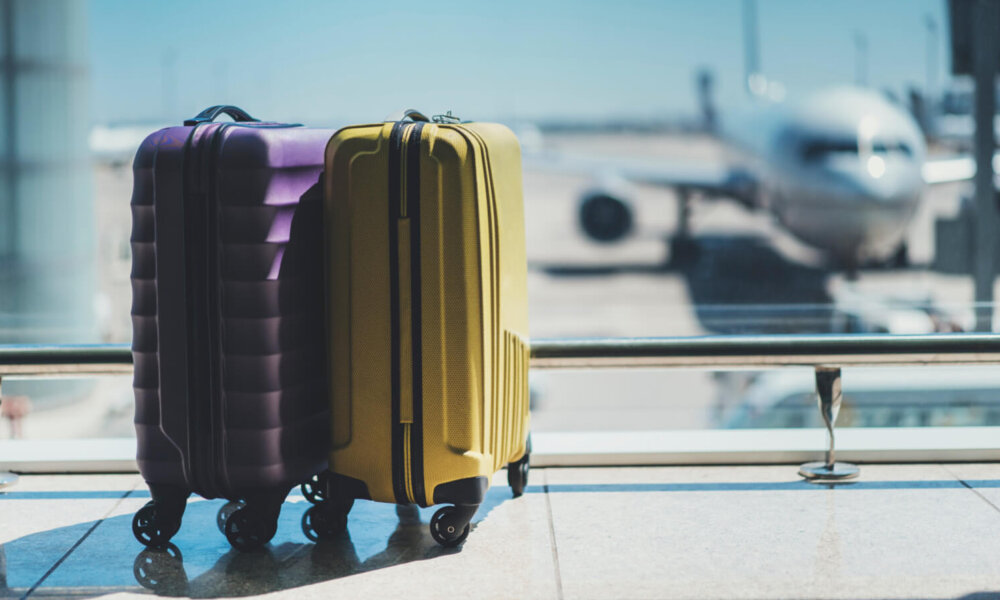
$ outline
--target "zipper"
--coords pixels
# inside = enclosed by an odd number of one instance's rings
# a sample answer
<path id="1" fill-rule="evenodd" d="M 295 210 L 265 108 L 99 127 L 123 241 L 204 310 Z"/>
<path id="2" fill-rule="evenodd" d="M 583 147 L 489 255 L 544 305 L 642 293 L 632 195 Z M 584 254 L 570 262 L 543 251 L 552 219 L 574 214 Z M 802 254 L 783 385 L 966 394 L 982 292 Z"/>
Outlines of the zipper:
<path id="1" fill-rule="evenodd" d="M 408 492 L 412 501 L 422 506 L 426 504 L 426 496 L 424 488 L 422 406 L 422 284 L 421 269 L 420 172 L 421 144 L 423 123 L 419 122 L 412 126 L 412 132 L 407 141 L 407 152 L 406 191 L 407 213 L 410 223 L 410 292 L 411 336 L 412 422 L 406 426 L 406 444 L 409 449 L 408 471 L 409 487 Z"/>
<path id="2" fill-rule="evenodd" d="M 403 167 L 402 137 L 407 123 L 400 121 L 393 125 L 389 139 L 388 172 L 388 217 L 389 253 L 390 319 L 391 437 L 392 480 L 394 496 L 397 503 L 403 504 L 408 503 L 405 467 L 407 453 L 405 449 L 407 436 L 401 421 L 401 380 L 400 299 L 399 258 L 399 221 L 402 210 L 403 195 L 401 171 Z"/>
<path id="3" fill-rule="evenodd" d="M 423 123 L 396 122 L 390 134 L 389 153 L 389 210 L 391 345 L 392 408 L 391 412 L 393 480 L 394 495 L 398 504 L 414 503 L 424 505 L 426 501 L 423 479 L 421 283 L 420 262 L 420 147 Z"/>
<path id="4" fill-rule="evenodd" d="M 188 344 L 188 460 L 193 486 L 202 495 L 209 498 L 218 496 L 219 471 L 215 457 L 221 456 L 221 444 L 216 425 L 221 422 L 216 413 L 219 408 L 213 398 L 217 397 L 219 361 L 217 325 L 219 321 L 218 288 L 215 284 L 218 275 L 217 222 L 217 200 L 214 187 L 214 172 L 225 124 L 221 124 L 190 149 L 185 161 L 184 219 L 189 241 L 185 246 L 185 267 Z M 204 265 L 203 276 L 197 277 L 197 265 Z M 196 332 L 201 332 L 205 337 L 200 339 Z"/>
<path id="5" fill-rule="evenodd" d="M 207 252 L 205 207 L 207 203 L 207 192 L 205 188 L 206 148 L 215 131 L 196 142 L 185 156 L 184 175 L 184 195 L 183 200 L 186 241 L 184 251 L 184 271 L 187 309 L 188 385 L 187 401 L 188 405 L 188 460 L 193 487 L 200 492 L 207 491 L 210 477 L 204 461 L 206 440 L 201 434 L 200 427 L 206 418 L 205 412 L 204 383 L 206 364 L 205 347 L 196 337 L 195 332 L 204 332 L 207 328 L 207 314 L 201 301 L 207 295 L 205 278 L 197 277 L 193 267 Z M 191 133 L 193 142 L 198 132 L 196 127 Z"/>
<path id="6" fill-rule="evenodd" d="M 227 470 L 220 465 L 226 465 L 225 446 L 223 436 L 224 398 L 221 379 L 222 369 L 222 316 L 220 292 L 220 274 L 221 268 L 219 247 L 220 237 L 219 215 L 221 211 L 217 179 L 217 164 L 228 123 L 219 125 L 212 140 L 205 173 L 206 191 L 206 205 L 207 263 L 206 278 L 208 283 L 206 301 L 209 326 L 206 331 L 209 361 L 207 388 L 208 406 L 206 410 L 208 417 L 206 428 L 210 451 L 205 458 L 207 469 L 211 476 L 213 496 L 229 495 L 221 492 L 229 490 Z"/>

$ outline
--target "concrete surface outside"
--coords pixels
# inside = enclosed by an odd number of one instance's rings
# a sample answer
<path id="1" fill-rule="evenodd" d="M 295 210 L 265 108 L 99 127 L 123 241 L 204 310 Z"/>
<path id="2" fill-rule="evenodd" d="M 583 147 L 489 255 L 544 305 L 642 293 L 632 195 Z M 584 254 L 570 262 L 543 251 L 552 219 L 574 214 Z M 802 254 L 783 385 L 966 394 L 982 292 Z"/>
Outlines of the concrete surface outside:
<path id="1" fill-rule="evenodd" d="M 742 467 L 557 468 L 533 470 L 527 494 L 512 500 L 501 471 L 474 521 L 474 529 L 462 548 L 447 550 L 436 546 L 426 529 L 433 508 L 399 518 L 392 506 L 359 501 L 351 514 L 348 534 L 335 541 L 313 545 L 298 526 L 307 503 L 296 494 L 285 503 L 276 539 L 263 551 L 245 554 L 231 550 L 213 522 L 221 501 L 191 500 L 182 528 L 169 552 L 146 551 L 131 537 L 131 515 L 149 499 L 140 477 L 131 475 L 27 476 L 0 496 L 0 598 L 130 597 L 150 594 L 186 597 L 363 598 L 742 598 L 765 599 L 843 598 L 1000 598 L 1000 537 L 992 534 L 1000 524 L 1000 464 L 928 464 L 924 465 L 864 465 L 859 482 L 830 487 L 801 482 L 792 466 Z"/>

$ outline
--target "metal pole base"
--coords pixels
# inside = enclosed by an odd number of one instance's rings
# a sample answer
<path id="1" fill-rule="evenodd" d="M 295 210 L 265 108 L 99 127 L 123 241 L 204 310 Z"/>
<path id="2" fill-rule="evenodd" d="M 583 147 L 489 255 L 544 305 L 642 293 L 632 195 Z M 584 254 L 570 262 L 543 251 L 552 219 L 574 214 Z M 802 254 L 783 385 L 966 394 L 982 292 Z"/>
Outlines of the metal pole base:
<path id="1" fill-rule="evenodd" d="M 14 484 L 18 481 L 19 477 L 15 474 L 10 472 L 0 472 L 0 489 L 1 489 Z"/>
<path id="2" fill-rule="evenodd" d="M 826 462 L 820 461 L 801 464 L 798 473 L 803 477 L 811 481 L 843 481 L 856 479 L 859 475 L 859 468 L 855 465 L 851 463 L 839 462 L 833 463 L 832 469 Z"/>

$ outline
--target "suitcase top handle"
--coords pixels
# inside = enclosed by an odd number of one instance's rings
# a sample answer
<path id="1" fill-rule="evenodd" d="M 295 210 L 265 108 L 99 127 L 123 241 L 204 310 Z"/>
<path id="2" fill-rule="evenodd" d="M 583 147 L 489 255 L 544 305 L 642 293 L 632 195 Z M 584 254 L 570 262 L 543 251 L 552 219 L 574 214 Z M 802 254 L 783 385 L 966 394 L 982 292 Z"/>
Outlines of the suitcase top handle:
<path id="1" fill-rule="evenodd" d="M 221 114 L 225 114 L 229 116 L 236 122 L 259 122 L 259 120 L 252 117 L 245 111 L 237 107 L 229 105 L 215 105 L 207 108 L 193 118 L 184 121 L 184 126 L 192 126 L 213 121 Z"/>
<path id="2" fill-rule="evenodd" d="M 405 109 L 403 110 L 392 113 L 386 117 L 385 122 L 391 122 L 407 120 L 417 121 L 430 122 L 429 118 L 419 111 L 414 109 Z"/>
<path id="3" fill-rule="evenodd" d="M 452 111 L 448 110 L 446 115 L 435 115 L 429 118 L 422 113 L 414 109 L 406 109 L 391 114 L 386 117 L 385 122 L 393 122 L 407 120 L 439 123 L 440 124 L 450 124 L 463 122 L 459 117 L 452 115 Z"/>

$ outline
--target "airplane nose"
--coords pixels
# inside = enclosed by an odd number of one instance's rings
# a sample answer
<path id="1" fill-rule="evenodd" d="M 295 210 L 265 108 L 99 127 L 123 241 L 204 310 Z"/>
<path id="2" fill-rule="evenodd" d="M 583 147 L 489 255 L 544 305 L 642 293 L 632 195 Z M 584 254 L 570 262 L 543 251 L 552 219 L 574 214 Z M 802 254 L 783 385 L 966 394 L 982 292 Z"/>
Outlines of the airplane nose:
<path id="1" fill-rule="evenodd" d="M 869 157 L 865 162 L 865 166 L 868 173 L 873 179 L 880 179 L 886 174 L 886 162 L 882 157 L 875 155 Z"/>
<path id="2" fill-rule="evenodd" d="M 860 157 L 858 166 L 845 170 L 841 170 L 840 175 L 841 182 L 859 196 L 884 204 L 910 203 L 919 196 L 923 184 L 919 168 L 911 161 L 874 154 L 867 157 Z"/>

